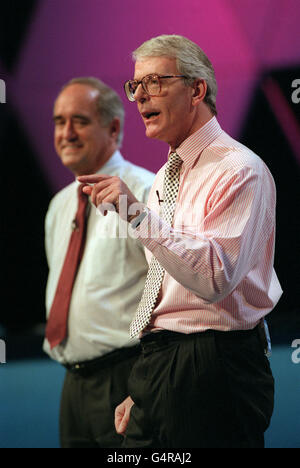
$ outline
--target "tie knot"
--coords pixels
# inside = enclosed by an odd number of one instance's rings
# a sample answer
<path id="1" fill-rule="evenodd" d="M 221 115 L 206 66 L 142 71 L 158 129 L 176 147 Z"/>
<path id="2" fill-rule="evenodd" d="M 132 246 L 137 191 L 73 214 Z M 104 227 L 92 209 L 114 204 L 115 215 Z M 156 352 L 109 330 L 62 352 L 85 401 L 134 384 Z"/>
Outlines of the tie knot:
<path id="1" fill-rule="evenodd" d="M 181 166 L 183 162 L 179 155 L 175 152 L 171 152 L 173 153 L 170 153 L 169 158 L 167 165 L 167 170 L 172 171 L 177 171 Z"/>

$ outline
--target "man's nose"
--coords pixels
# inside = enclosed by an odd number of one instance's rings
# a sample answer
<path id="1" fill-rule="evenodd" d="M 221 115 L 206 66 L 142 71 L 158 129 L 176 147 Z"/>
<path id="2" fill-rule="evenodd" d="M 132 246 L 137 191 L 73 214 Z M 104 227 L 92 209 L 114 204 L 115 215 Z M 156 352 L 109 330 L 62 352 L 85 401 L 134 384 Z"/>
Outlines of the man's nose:
<path id="1" fill-rule="evenodd" d="M 135 92 L 134 97 L 136 102 L 142 102 L 146 101 L 150 97 L 146 92 L 143 87 L 141 83 L 140 82 Z"/>
<path id="2" fill-rule="evenodd" d="M 77 134 L 74 127 L 73 123 L 71 121 L 67 121 L 63 129 L 63 137 L 67 140 L 73 140 L 77 138 Z"/>

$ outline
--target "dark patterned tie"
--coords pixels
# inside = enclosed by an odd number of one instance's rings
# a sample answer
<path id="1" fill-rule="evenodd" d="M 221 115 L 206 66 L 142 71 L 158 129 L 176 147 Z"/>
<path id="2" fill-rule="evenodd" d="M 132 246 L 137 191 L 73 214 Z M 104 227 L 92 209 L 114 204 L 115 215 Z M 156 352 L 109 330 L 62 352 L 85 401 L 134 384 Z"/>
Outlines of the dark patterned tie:
<path id="1" fill-rule="evenodd" d="M 86 229 L 87 225 L 86 210 L 88 202 L 88 196 L 82 193 L 82 184 L 78 189 L 78 209 L 72 227 L 72 232 L 67 252 L 57 287 L 56 292 L 50 313 L 46 329 L 46 337 L 50 344 L 51 349 L 60 344 L 67 337 L 67 325 L 72 292 L 78 269 L 83 254 L 86 236 Z"/>
<path id="2" fill-rule="evenodd" d="M 160 264 L 157 259 L 153 257 L 150 264 L 148 273 L 145 284 L 144 292 L 135 317 L 130 326 L 130 335 L 132 338 L 139 334 L 149 323 L 151 319 L 151 315 L 155 307 L 164 277 L 165 270 Z M 179 186 L 180 172 L 182 161 L 177 153 L 171 153 L 166 167 L 164 181 L 164 201 L 162 213 L 162 219 L 172 226 Z"/>

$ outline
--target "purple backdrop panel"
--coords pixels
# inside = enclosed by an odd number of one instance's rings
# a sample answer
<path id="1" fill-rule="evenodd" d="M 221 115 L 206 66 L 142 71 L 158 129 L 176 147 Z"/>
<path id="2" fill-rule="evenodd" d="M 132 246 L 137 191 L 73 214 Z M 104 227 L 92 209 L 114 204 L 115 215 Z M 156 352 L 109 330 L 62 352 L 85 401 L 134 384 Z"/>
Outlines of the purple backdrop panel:
<path id="1" fill-rule="evenodd" d="M 265 66 L 299 62 L 299 41 L 295 14 L 299 9 L 299 0 L 242 0 L 211 0 L 205 3 L 198 0 L 154 0 L 147 2 L 136 0 L 112 0 L 108 2 L 100 0 L 43 0 L 39 4 L 20 57 L 19 63 L 12 79 L 14 105 L 19 112 L 52 188 L 56 192 L 73 178 L 62 166 L 53 148 L 53 127 L 51 119 L 54 100 L 62 84 L 75 76 L 96 76 L 114 88 L 122 96 L 126 112 L 125 136 L 122 151 L 126 159 L 156 172 L 165 161 L 168 148 L 166 144 L 146 138 L 144 128 L 135 105 L 127 102 L 123 92 L 123 82 L 133 76 L 134 66 L 130 53 L 145 40 L 160 34 L 182 34 L 199 44 L 209 56 L 215 68 L 219 87 L 218 99 L 219 121 L 226 131 L 236 137 L 248 107 L 257 78 Z"/>
<path id="2" fill-rule="evenodd" d="M 297 63 L 299 64 L 300 58 L 300 39 L 299 32 L 300 6 L 299 0 L 228 0 L 232 7 L 249 42 L 253 48 L 255 54 L 260 65 L 267 68 L 273 67 L 288 66 Z"/>

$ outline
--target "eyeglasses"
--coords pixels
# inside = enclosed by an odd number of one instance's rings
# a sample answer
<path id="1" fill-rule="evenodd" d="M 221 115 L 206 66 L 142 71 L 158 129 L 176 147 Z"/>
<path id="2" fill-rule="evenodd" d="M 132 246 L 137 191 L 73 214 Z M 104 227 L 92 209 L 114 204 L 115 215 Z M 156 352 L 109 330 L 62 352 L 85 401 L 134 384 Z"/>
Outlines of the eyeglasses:
<path id="1" fill-rule="evenodd" d="M 161 76 L 157 74 L 149 74 L 139 81 L 137 80 L 129 80 L 124 84 L 124 88 L 126 95 L 130 102 L 135 102 L 135 94 L 138 87 L 141 83 L 143 89 L 148 95 L 152 97 L 159 96 L 161 92 L 162 85 L 161 81 L 162 79 L 177 78 L 188 78 L 183 75 L 171 75 Z"/>

